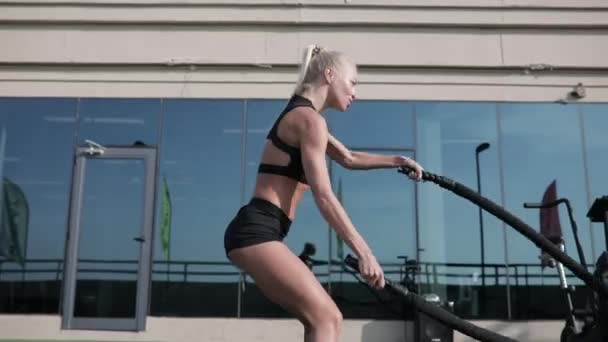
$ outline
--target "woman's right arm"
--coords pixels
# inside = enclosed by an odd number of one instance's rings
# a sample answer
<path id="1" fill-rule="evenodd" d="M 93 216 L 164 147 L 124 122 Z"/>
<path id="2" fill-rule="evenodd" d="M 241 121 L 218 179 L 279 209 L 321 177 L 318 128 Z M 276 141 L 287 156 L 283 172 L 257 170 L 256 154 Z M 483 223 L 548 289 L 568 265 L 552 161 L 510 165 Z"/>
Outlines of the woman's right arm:
<path id="1" fill-rule="evenodd" d="M 311 188 L 315 201 L 323 216 L 338 234 L 359 258 L 361 275 L 374 287 L 384 287 L 384 274 L 368 245 L 355 228 L 341 204 L 336 197 L 331 187 L 330 180 L 325 157 L 329 134 L 325 120 L 318 113 L 310 111 L 301 113 L 302 120 L 300 120 L 297 128 L 300 145 L 303 166 L 307 181 Z"/>

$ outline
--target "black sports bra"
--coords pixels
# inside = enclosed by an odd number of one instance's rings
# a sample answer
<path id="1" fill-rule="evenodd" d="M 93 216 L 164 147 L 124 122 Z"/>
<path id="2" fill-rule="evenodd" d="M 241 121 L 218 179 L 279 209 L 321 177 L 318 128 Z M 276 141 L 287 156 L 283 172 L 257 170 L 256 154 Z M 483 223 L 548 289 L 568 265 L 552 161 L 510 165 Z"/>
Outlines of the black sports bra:
<path id="1" fill-rule="evenodd" d="M 275 122 L 267 136 L 276 147 L 290 156 L 289 164 L 285 166 L 261 163 L 258 169 L 258 173 L 266 173 L 286 176 L 302 183 L 307 184 L 307 181 L 304 173 L 301 156 L 301 152 L 300 148 L 289 145 L 279 138 L 277 133 L 279 123 L 288 112 L 297 107 L 305 106 L 315 109 L 311 101 L 296 94 L 292 96 L 285 108 Z"/>

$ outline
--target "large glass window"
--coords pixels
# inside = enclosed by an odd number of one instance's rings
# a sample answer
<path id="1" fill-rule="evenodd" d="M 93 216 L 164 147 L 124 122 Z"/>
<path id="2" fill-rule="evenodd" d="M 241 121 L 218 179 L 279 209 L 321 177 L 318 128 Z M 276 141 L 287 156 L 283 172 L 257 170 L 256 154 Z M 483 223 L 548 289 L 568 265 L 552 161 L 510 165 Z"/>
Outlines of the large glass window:
<path id="1" fill-rule="evenodd" d="M 416 243 L 415 186 L 413 182 L 393 169 L 389 169 L 362 171 L 348 170 L 332 162 L 333 184 L 334 190 L 356 228 L 369 245 L 377 259 L 383 267 L 387 279 L 397 282 L 404 280 L 404 265 L 407 260 L 415 260 L 417 256 Z M 405 315 L 404 307 L 383 301 L 359 284 L 353 276 L 341 268 L 341 262 L 350 250 L 332 230 L 331 234 L 332 258 L 337 266 L 332 268 L 331 294 L 346 318 L 388 318 L 399 319 Z M 359 150 L 365 152 L 395 155 L 413 156 L 412 151 Z"/>
<path id="2" fill-rule="evenodd" d="M 157 207 L 158 211 L 155 236 L 151 315 L 204 316 L 236 316 L 239 273 L 227 260 L 223 245 L 223 236 L 226 227 L 239 208 L 241 195 L 243 108 L 243 102 L 235 100 L 165 100 L 163 107 L 163 125 Z"/>
<path id="3" fill-rule="evenodd" d="M 0 228 L 0 312 L 17 313 L 58 313 L 61 280 L 63 276 L 63 261 L 66 232 L 76 119 L 77 101 L 73 99 L 0 99 L 0 172 L 2 180 L 2 217 Z"/>
<path id="4" fill-rule="evenodd" d="M 245 156 L 246 160 L 246 176 L 244 201 L 247 202 L 253 194 L 257 172 L 267 135 L 284 107 L 288 102 L 284 100 L 247 100 L 245 105 L 246 109 L 246 152 Z"/>
<path id="5" fill-rule="evenodd" d="M 135 144 L 156 145 L 158 139 L 160 112 L 160 99 L 81 99 L 79 107 L 79 144 L 84 144 L 86 140 L 91 140 L 99 144 L 126 145 L 130 146 Z"/>
<path id="6" fill-rule="evenodd" d="M 402 266 L 407 257 L 411 261 L 417 257 L 416 242 L 417 238 L 416 227 L 414 184 L 394 169 L 359 171 L 345 169 L 336 163 L 331 162 L 332 186 L 357 229 L 370 246 L 378 260 L 383 266 L 388 278 L 400 282 L 403 277 Z M 326 115 L 331 133 L 337 139 L 352 150 L 389 155 L 405 155 L 413 157 L 414 137 L 414 124 L 413 105 L 403 101 L 356 101 L 347 112 L 329 110 Z M 404 316 L 403 307 L 380 300 L 363 285 L 358 283 L 352 275 L 342 269 L 340 263 L 346 254 L 352 252 L 331 230 L 331 249 L 332 259 L 336 265 L 331 270 L 331 295 L 336 301 L 344 316 L 348 318 L 371 317 L 376 318 L 399 318 Z"/>
<path id="7" fill-rule="evenodd" d="M 277 317 L 290 316 L 260 293 L 250 277 L 243 276 L 226 258 L 222 241 L 225 228 L 241 206 L 251 199 L 259 162 L 268 131 L 285 105 L 287 100 L 125 99 L 94 99 L 0 98 L 0 276 L 0 313 L 58 313 L 60 297 L 74 148 L 88 139 L 104 145 L 157 145 L 159 150 L 150 314 L 166 316 Z M 523 202 L 539 202 L 554 183 L 557 198 L 567 197 L 573 206 L 581 242 L 589 264 L 606 248 L 602 223 L 589 224 L 586 214 L 594 199 L 608 194 L 604 179 L 608 169 L 607 158 L 608 104 L 567 105 L 540 103 L 357 101 L 347 112 L 327 111 L 325 115 L 331 134 L 353 150 L 394 155 L 407 155 L 415 158 L 429 171 L 452 178 L 499 204 L 539 231 L 540 211 L 523 208 Z M 455 313 L 464 318 L 562 318 L 563 306 L 556 268 L 541 267 L 538 247 L 509 226 L 460 197 L 431 183 L 415 183 L 393 170 L 350 171 L 328 160 L 332 186 L 353 222 L 373 250 L 390 280 L 405 280 L 405 258 L 419 260 L 421 267 L 416 279 L 422 293 L 437 293 L 442 301 L 453 301 Z M 298 256 L 306 245 L 315 247 L 313 272 L 336 301 L 346 318 L 400 318 L 410 314 L 405 308 L 376 296 L 343 268 L 340 262 L 349 251 L 321 216 L 310 191 L 305 194 L 285 243 Z M 565 206 L 557 210 L 568 255 L 579 260 Z M 578 285 L 574 305 L 582 308 L 587 290 Z M 567 271 L 569 284 L 583 284 Z"/>
<path id="8" fill-rule="evenodd" d="M 586 227 L 587 196 L 585 188 L 585 175 L 579 112 L 577 106 L 565 106 L 558 104 L 503 104 L 499 105 L 504 181 L 504 192 L 506 208 L 538 231 L 540 227 L 540 214 L 538 210 L 523 209 L 524 202 L 541 202 L 549 187 L 554 184 L 557 198 L 565 197 L 572 203 L 576 220 L 581 227 Z M 559 283 L 555 269 L 541 269 L 539 259 L 540 249 L 518 232 L 509 228 L 507 232 L 508 260 L 510 264 L 529 264 L 523 269 L 526 274 L 537 273 L 548 273 L 555 277 L 532 277 L 522 280 L 512 273 L 510 280 L 512 286 L 524 281 L 528 284 L 527 292 L 511 292 L 511 302 L 513 306 L 512 317 L 526 318 L 531 314 L 543 317 L 551 317 L 554 310 L 548 303 L 535 300 L 531 294 L 535 286 L 548 285 L 557 287 Z M 578 261 L 575 243 L 565 207 L 559 206 L 559 218 L 567 253 Z M 590 235 L 588 229 L 579 229 L 579 236 L 585 252 L 590 256 L 591 244 Z M 570 284 L 581 284 L 580 280 L 572 278 Z"/>
<path id="9" fill-rule="evenodd" d="M 505 293 L 501 286 L 501 280 L 494 276 L 504 265 L 503 229 L 501 223 L 492 216 L 480 211 L 478 207 L 465 200 L 432 184 L 419 185 L 418 198 L 420 258 L 423 263 L 422 290 L 438 294 L 443 301 L 454 301 L 456 313 L 464 317 L 495 316 L 505 316 L 504 298 Z M 498 158 L 496 111 L 495 105 L 490 103 L 450 103 L 424 102 L 415 104 L 416 120 L 416 157 L 424 168 L 431 172 L 449 177 L 481 193 L 500 204 L 500 176 Z M 488 312 L 484 312 L 484 307 L 488 307 Z"/>
<path id="10" fill-rule="evenodd" d="M 608 130 L 608 104 L 590 104 L 581 106 L 584 125 L 586 153 L 589 179 L 590 206 L 595 199 L 604 196 L 608 196 L 608 185 L 606 182 L 606 176 L 608 173 L 608 140 L 606 137 Z M 607 249 L 603 223 L 593 223 L 591 226 L 592 232 L 589 234 L 593 236 L 593 253 L 586 253 L 588 263 L 595 263 L 596 259 L 601 253 Z M 580 230 L 587 230 L 588 226 L 585 224 L 580 224 Z M 586 213 L 589 208 L 578 210 Z"/>
<path id="11" fill-rule="evenodd" d="M 414 126 L 412 105 L 404 101 L 355 101 L 347 112 L 340 112 L 333 110 L 328 111 L 326 115 L 333 134 L 346 145 L 358 148 L 370 147 L 387 149 L 398 148 L 411 148 L 414 144 Z"/>

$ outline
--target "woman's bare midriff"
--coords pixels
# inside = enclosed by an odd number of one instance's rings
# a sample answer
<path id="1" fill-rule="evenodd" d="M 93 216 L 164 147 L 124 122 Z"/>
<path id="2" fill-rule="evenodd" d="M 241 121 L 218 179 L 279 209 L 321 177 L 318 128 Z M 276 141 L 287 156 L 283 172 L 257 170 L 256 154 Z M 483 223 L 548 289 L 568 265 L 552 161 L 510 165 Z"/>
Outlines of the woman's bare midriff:
<path id="1" fill-rule="evenodd" d="M 273 174 L 258 174 L 257 177 L 254 193 L 254 197 L 261 198 L 271 202 L 283 210 L 283 211 L 292 221 L 294 220 L 297 206 L 309 186 L 287 177 Z"/>
<path id="2" fill-rule="evenodd" d="M 285 176 L 258 172 L 253 196 L 267 200 L 279 207 L 293 222 L 297 206 L 309 186 L 291 178 Z M 267 141 L 262 156 L 262 163 L 267 163 L 275 165 L 287 165 L 291 158 L 284 152 L 280 150 L 269 141 Z M 288 137 L 285 142 L 295 147 L 295 141 L 291 141 Z M 285 121 L 292 118 L 285 117 Z"/>

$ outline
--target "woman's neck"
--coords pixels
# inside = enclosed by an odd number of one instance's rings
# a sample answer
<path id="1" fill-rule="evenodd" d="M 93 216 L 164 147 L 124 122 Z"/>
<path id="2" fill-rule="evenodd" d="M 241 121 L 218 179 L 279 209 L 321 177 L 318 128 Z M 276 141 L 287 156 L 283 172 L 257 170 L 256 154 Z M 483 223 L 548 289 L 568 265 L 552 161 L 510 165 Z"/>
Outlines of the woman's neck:
<path id="1" fill-rule="evenodd" d="M 323 89 L 326 87 L 320 88 L 310 88 L 303 91 L 300 96 L 304 97 L 311 101 L 315 109 L 320 113 L 328 108 L 327 101 L 327 89 Z"/>

